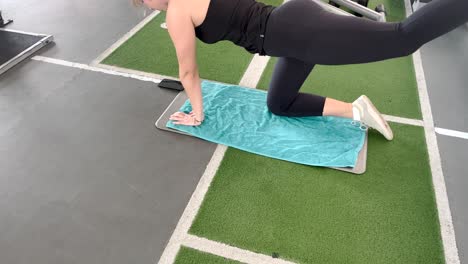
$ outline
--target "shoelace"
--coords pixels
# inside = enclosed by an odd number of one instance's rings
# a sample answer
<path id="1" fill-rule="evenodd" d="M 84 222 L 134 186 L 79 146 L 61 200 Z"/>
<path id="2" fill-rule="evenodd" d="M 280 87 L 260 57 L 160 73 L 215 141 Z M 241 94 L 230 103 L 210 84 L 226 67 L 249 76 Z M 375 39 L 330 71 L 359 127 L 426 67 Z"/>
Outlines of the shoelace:
<path id="1" fill-rule="evenodd" d="M 351 125 L 356 126 L 354 127 L 359 127 L 362 131 L 366 131 L 368 130 L 368 126 L 364 123 L 360 121 L 353 120 L 352 122 L 351 120 Z"/>

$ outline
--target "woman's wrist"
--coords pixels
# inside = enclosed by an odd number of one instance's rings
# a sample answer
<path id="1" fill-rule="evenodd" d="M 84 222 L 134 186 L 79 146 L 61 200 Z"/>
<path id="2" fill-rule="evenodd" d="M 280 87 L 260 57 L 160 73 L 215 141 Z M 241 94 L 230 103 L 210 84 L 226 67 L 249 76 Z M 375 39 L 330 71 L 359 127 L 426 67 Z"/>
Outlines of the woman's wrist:
<path id="1" fill-rule="evenodd" d="M 204 120 L 204 113 L 200 113 L 202 114 L 195 114 L 195 120 L 201 122 L 205 121 Z"/>
<path id="2" fill-rule="evenodd" d="M 192 112 L 192 116 L 195 122 L 202 123 L 204 120 L 204 114 L 202 113 L 203 114 L 198 114 L 194 112 Z"/>

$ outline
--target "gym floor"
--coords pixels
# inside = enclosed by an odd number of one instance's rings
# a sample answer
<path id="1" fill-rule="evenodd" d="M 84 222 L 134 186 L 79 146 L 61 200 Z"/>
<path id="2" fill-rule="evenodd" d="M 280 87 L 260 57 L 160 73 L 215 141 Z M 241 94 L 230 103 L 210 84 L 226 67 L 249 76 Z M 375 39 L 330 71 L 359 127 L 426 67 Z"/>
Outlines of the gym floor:
<path id="1" fill-rule="evenodd" d="M 158 88 L 155 83 L 50 62 L 49 58 L 90 65 L 145 18 L 141 10 L 136 10 L 126 1 L 113 2 L 48 0 L 38 5 L 33 0 L 7 1 L 1 7 L 5 17 L 16 21 L 7 28 L 54 35 L 55 42 L 34 55 L 42 56 L 26 60 L 0 76 L 0 254 L 2 263 L 154 263 L 159 260 L 218 145 L 193 138 L 157 130 L 153 124 L 175 97 L 176 92 Z M 244 218 L 245 230 L 226 219 L 215 217 L 224 214 L 218 203 L 234 210 L 225 200 L 244 196 L 239 210 L 255 206 L 247 195 L 265 187 L 265 171 L 255 170 L 260 164 L 280 173 L 293 171 L 297 181 L 290 186 L 287 178 L 275 183 L 292 192 L 298 183 L 307 186 L 325 182 L 313 182 L 311 177 L 334 179 L 333 184 L 353 184 L 357 177 L 386 177 L 371 171 L 387 168 L 377 157 L 390 148 L 396 160 L 418 152 L 407 152 L 424 146 L 421 128 L 391 123 L 398 134 L 414 136 L 414 140 L 398 141 L 392 145 L 386 145 L 375 135 L 371 135 L 369 174 L 355 176 L 324 169 L 312 169 L 267 159 L 232 149 L 228 150 L 205 203 L 190 233 L 268 255 L 274 252 L 290 261 L 306 263 L 315 262 L 303 252 L 313 251 L 307 243 L 299 239 L 285 240 L 290 234 L 281 235 L 277 230 L 290 223 L 270 204 L 265 205 L 275 219 L 263 219 L 254 214 Z M 467 82 L 468 50 L 468 27 L 464 26 L 420 48 L 435 127 L 468 132 Z M 460 261 L 464 264 L 468 257 L 468 211 L 463 203 L 468 197 L 464 190 L 468 183 L 463 163 L 468 155 L 468 140 L 459 137 L 436 134 L 454 227 Z M 160 57 L 171 57 L 171 48 L 165 49 L 167 38 L 154 37 L 164 41 L 161 48 L 138 49 L 138 38 L 147 39 L 139 34 L 132 39 L 103 62 L 163 76 L 176 76 L 175 58 L 156 60 Z M 221 57 L 215 58 L 216 54 L 204 53 L 203 78 L 238 84 L 252 57 L 240 50 L 231 53 L 231 46 L 217 46 L 223 52 Z M 417 93 L 413 91 L 393 101 L 378 100 L 385 114 L 421 120 Z M 359 254 L 360 246 L 327 253 L 338 255 L 327 259 L 331 262 L 366 262 L 397 263 L 384 255 Z M 338 80 L 331 82 L 329 77 L 344 72 L 350 74 L 375 69 L 376 65 L 362 65 L 353 67 L 323 68 L 307 83 L 329 80 L 329 87 L 345 85 Z M 423 152 L 401 168 L 402 182 L 428 179 Z M 178 263 L 229 263 L 223 259 L 184 248 L 177 259 Z M 377 83 L 391 87 L 394 76 L 369 75 L 357 80 L 355 86 L 365 86 L 379 78 Z M 439 263 L 440 244 L 429 244 L 416 253 L 435 257 L 423 263 Z M 406 61 L 400 59 L 377 64 L 383 69 L 405 69 Z M 275 60 L 271 60 L 258 84 L 258 89 L 265 89 Z M 290 233 L 305 231 L 304 239 L 308 240 L 306 226 L 286 227 Z M 265 226 L 269 223 L 274 223 L 266 229 L 248 225 L 253 220 Z M 381 187 L 396 188 L 399 182 L 381 182 Z M 409 75 L 403 86 L 414 86 L 414 76 Z M 142 58 L 136 58 L 124 48 L 132 50 L 132 44 Z M 378 89 L 369 88 L 372 98 L 379 97 Z M 325 95 L 336 95 L 324 86 L 320 88 Z M 378 244 L 379 239 L 370 233 L 368 239 Z M 280 240 L 282 245 L 270 245 L 268 240 Z M 159 14 L 153 21 L 158 27 L 162 20 Z M 231 184 L 245 188 L 220 189 Z M 258 240 L 250 240 L 246 232 L 251 232 Z M 153 32 L 150 23 L 141 30 Z M 306 223 L 314 225 L 313 218 L 305 218 Z M 341 239 L 354 234 L 343 231 Z M 278 190 L 272 182 L 269 187 L 278 194 Z M 406 255 L 398 259 L 403 261 L 412 259 Z M 144 57 L 157 59 L 142 63 Z M 266 209 L 258 207 L 250 211 L 259 212 Z M 217 221 L 226 230 L 216 229 Z M 343 99 L 350 99 L 354 94 L 350 92 Z M 413 208 L 427 209 L 419 203 Z M 223 215 L 234 220 L 237 215 Z M 335 94 L 340 97 L 340 90 L 335 88 Z M 228 70 L 209 71 L 221 67 Z M 332 250 L 325 246 L 316 250 Z M 236 176 L 246 176 L 232 182 Z M 312 86 L 307 92 L 317 91 Z"/>

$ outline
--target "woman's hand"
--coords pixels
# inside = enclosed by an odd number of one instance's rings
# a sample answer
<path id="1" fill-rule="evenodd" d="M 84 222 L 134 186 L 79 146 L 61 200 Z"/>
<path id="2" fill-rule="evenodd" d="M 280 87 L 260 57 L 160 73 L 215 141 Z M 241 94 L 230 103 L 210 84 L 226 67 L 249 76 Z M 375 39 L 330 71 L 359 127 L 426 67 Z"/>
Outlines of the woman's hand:
<path id="1" fill-rule="evenodd" d="M 188 114 L 181 112 L 177 112 L 171 115 L 169 119 L 172 120 L 174 124 L 177 124 L 191 126 L 196 126 L 200 125 L 203 121 L 204 120 L 198 120 L 193 112 L 193 111 Z"/>

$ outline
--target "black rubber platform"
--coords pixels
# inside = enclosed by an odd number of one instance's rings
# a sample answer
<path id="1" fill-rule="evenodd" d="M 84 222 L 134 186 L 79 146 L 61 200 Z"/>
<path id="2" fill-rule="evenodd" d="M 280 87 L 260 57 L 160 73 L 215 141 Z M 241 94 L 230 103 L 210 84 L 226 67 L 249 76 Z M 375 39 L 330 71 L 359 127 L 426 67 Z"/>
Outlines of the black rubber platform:
<path id="1" fill-rule="evenodd" d="M 44 37 L 40 36 L 32 35 L 15 32 L 10 31 L 6 31 L 0 30 L 0 65 L 2 65 L 18 55 L 40 41 Z"/>

